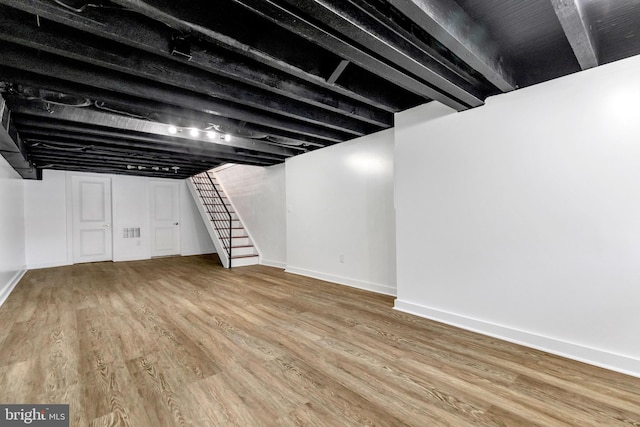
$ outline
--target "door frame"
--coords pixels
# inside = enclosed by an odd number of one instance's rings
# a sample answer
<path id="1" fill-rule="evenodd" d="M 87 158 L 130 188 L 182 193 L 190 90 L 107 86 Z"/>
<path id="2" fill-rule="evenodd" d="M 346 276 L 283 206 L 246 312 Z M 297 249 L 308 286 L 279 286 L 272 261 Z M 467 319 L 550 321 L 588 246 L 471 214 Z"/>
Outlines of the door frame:
<path id="1" fill-rule="evenodd" d="M 182 195 L 182 182 L 177 180 L 165 179 L 151 178 L 147 180 L 147 186 L 149 221 L 149 241 L 148 239 L 150 258 L 166 256 L 182 256 L 182 203 L 181 199 Z M 177 250 L 175 254 L 169 255 L 154 255 L 154 243 L 155 239 L 152 233 L 155 233 L 154 224 L 154 214 L 155 202 L 152 200 L 155 195 L 153 189 L 154 184 L 170 184 L 176 187 L 176 191 L 175 196 L 176 214 L 178 225 L 176 226 L 178 235 L 177 236 Z"/>
<path id="2" fill-rule="evenodd" d="M 74 213 L 73 200 L 73 177 L 102 178 L 108 178 L 110 181 L 110 188 L 111 224 L 111 235 L 112 245 L 111 262 L 114 258 L 114 228 L 113 223 L 114 219 L 113 204 L 113 183 L 112 176 L 107 174 L 88 173 L 80 172 L 66 171 L 66 211 L 67 228 L 66 232 L 67 238 L 67 265 L 74 265 L 74 248 L 73 217 Z"/>

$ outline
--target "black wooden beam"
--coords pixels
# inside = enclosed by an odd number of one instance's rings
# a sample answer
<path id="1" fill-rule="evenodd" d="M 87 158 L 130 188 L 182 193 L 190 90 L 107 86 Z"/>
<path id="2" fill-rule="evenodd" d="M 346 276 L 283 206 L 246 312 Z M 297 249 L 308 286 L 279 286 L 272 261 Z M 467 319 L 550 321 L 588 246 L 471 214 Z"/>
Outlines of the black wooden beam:
<path id="1" fill-rule="evenodd" d="M 211 167 L 214 163 L 207 165 L 202 165 L 195 167 L 191 164 L 175 162 L 156 163 L 150 162 L 144 162 L 137 159 L 128 159 L 123 157 L 92 155 L 87 154 L 79 155 L 74 155 L 62 154 L 50 152 L 36 151 L 32 156 L 37 166 L 42 166 L 48 163 L 54 163 L 67 166 L 76 165 L 97 167 L 106 166 L 132 170 L 134 165 L 139 170 L 151 170 L 155 167 L 160 170 L 174 166 L 178 167 L 182 173 L 193 174 L 204 168 Z"/>
<path id="2" fill-rule="evenodd" d="M 498 44 L 480 24 L 475 22 L 454 0 L 387 0 L 390 4 L 394 6 L 421 28 L 432 36 L 466 63 L 476 70 L 502 91 L 511 91 L 518 87 L 513 77 L 513 71 L 505 62 Z"/>
<path id="3" fill-rule="evenodd" d="M 551 0 L 552 4 L 568 40 L 580 65 L 583 70 L 599 66 L 598 51 L 596 43 L 596 38 L 588 22 L 582 7 L 578 1 L 574 0 Z"/>
<path id="4" fill-rule="evenodd" d="M 334 52 L 341 57 L 409 91 L 429 99 L 436 99 L 453 108 L 460 110 L 467 108 L 467 104 L 437 90 L 420 80 L 390 65 L 384 60 L 379 59 L 368 52 L 328 31 L 313 23 L 301 13 L 297 13 L 281 6 L 272 0 L 232 0 L 237 4 L 287 30 L 330 51 Z M 222 35 L 210 27 L 211 23 L 207 21 L 207 16 L 203 16 L 197 12 L 206 9 L 203 0 L 190 2 L 189 8 L 179 7 L 170 8 L 172 3 L 164 0 L 114 0 L 118 4 L 170 25 L 180 25 L 205 36 L 215 39 L 220 39 Z M 292 0 L 297 5 L 301 2 Z"/>
<path id="5" fill-rule="evenodd" d="M 89 85 L 106 90 L 187 108 L 191 108 L 204 112 L 259 124 L 311 136 L 334 136 L 341 135 L 344 140 L 368 133 L 365 129 L 355 130 L 335 129 L 322 125 L 312 124 L 220 100 L 214 98 L 152 82 L 146 79 L 129 76 L 125 78 L 122 74 L 96 67 L 89 66 L 44 53 L 38 53 L 32 50 L 4 42 L 0 42 L 0 56 L 5 66 L 28 72 L 32 72 L 84 85 Z"/>
<path id="6" fill-rule="evenodd" d="M 45 25 L 39 27 L 28 15 L 0 5 L 0 39 L 24 46 L 109 69 L 198 93 L 203 93 L 215 98 L 240 104 L 303 121 L 359 134 L 367 133 L 373 130 L 392 126 L 392 114 L 380 112 L 373 118 L 354 118 L 261 89 L 249 86 L 231 79 L 211 74 L 187 65 L 144 52 L 124 50 L 118 44 L 101 41 L 90 42 L 85 36 L 68 31 L 63 34 Z"/>
<path id="7" fill-rule="evenodd" d="M 312 16 L 334 31 L 354 42 L 397 67 L 427 83 L 434 91 L 426 96 L 453 107 L 452 101 L 461 102 L 472 107 L 482 105 L 485 95 L 475 87 L 444 66 L 438 59 L 431 57 L 432 53 L 409 41 L 376 16 L 368 14 L 366 10 L 347 0 L 313 0 L 302 2 L 295 0 L 282 0 L 291 7 L 302 11 L 308 16 Z M 360 65 L 368 69 L 377 70 L 376 60 L 360 55 Z M 256 5 L 255 0 L 235 0 L 249 3 Z M 331 49 L 336 43 L 324 46 Z M 347 50 L 342 46 L 342 53 Z"/>
<path id="8" fill-rule="evenodd" d="M 47 118 L 53 118 L 92 125 L 125 130 L 167 137 L 172 137 L 185 143 L 196 141 L 274 154 L 287 157 L 299 154 L 296 150 L 245 138 L 234 137 L 229 141 L 219 138 L 209 139 L 205 134 L 195 137 L 182 133 L 172 135 L 167 125 L 131 118 L 84 109 L 54 105 L 51 108 L 50 112 L 17 106 L 14 112 Z"/>
<path id="9" fill-rule="evenodd" d="M 282 7 L 271 0 L 234 0 L 235 3 L 285 29 L 346 59 L 376 75 L 383 76 L 389 81 L 409 91 L 429 99 L 437 99 L 458 110 L 466 109 L 466 105 L 439 92 L 428 85 L 406 74 L 391 66 L 386 62 L 377 58 L 314 24 L 300 14 L 295 13 Z M 212 11 L 210 5 L 201 0 L 189 2 L 189 8 L 163 0 L 115 0 L 114 2 L 120 5 L 172 26 L 184 28 L 219 43 L 229 43 L 229 46 L 247 50 L 247 46 L 235 46 L 238 40 L 232 40 L 214 29 L 210 20 Z M 203 12 L 209 10 L 208 14 Z"/>
<path id="10" fill-rule="evenodd" d="M 240 160 L 245 157 L 281 162 L 289 156 L 279 154 L 267 153 L 240 147 L 215 144 L 191 139 L 187 145 L 184 140 L 168 137 L 94 125 L 90 126 L 83 124 L 60 120 L 56 120 L 49 117 L 35 116 L 16 114 L 15 119 L 16 125 L 22 134 L 27 138 L 32 135 L 54 136 L 74 138 L 76 139 L 84 137 L 89 141 L 121 141 L 123 144 L 143 148 L 150 152 L 169 148 L 176 153 L 183 153 L 190 156 L 217 156 L 222 155 L 233 156 Z M 132 145 L 137 142 L 141 145 Z"/>
<path id="11" fill-rule="evenodd" d="M 228 77 L 237 79 L 277 93 L 327 108 L 333 107 L 336 111 L 366 118 L 371 114 L 375 114 L 375 110 L 368 110 L 365 104 L 391 112 L 398 112 L 407 106 L 396 97 L 385 94 L 376 87 L 363 88 L 359 87 L 353 89 L 347 84 L 336 85 L 328 83 L 323 77 L 286 63 L 277 57 L 276 52 L 271 54 L 263 52 L 246 44 L 234 44 L 231 38 L 220 35 L 215 37 L 224 46 L 230 48 L 240 55 L 232 55 L 227 51 L 219 49 L 202 49 L 197 46 L 192 47 L 190 65 Z M 0 4 L 4 4 L 31 14 L 152 53 L 178 59 L 169 55 L 168 48 L 169 28 L 143 20 L 128 12 L 118 14 L 111 11 L 87 10 L 81 15 L 62 8 L 46 0 L 0 0 Z M 177 3 L 174 7 L 183 7 Z M 243 55 L 250 59 L 243 59 Z"/>
<path id="12" fill-rule="evenodd" d="M 20 128 L 27 143 L 35 142 L 50 143 L 55 145 L 68 143 L 79 144 L 84 147 L 92 146 L 115 150 L 125 153 L 133 153 L 137 155 L 144 155 L 150 157 L 170 157 L 196 163 L 203 161 L 214 161 L 218 160 L 227 162 L 249 164 L 275 164 L 284 162 L 284 158 L 266 155 L 246 150 L 220 150 L 216 148 L 203 146 L 202 144 L 185 146 L 167 144 L 163 141 L 156 141 L 152 143 L 128 136 L 89 135 L 83 131 L 49 129 L 49 126 L 38 127 Z"/>
<path id="13" fill-rule="evenodd" d="M 157 178 L 177 179 L 182 180 L 194 175 L 194 174 L 184 173 L 180 171 L 175 172 L 171 171 L 171 172 L 147 170 L 128 170 L 125 168 L 121 168 L 109 166 L 91 165 L 93 166 L 77 165 L 51 164 L 42 166 L 37 170 L 44 169 L 67 171 L 97 173 L 122 175 L 135 176 L 143 176 Z M 204 169 L 198 172 L 199 173 L 209 169 Z"/>
<path id="14" fill-rule="evenodd" d="M 59 138 L 48 136 L 31 136 L 28 141 L 30 151 L 32 156 L 36 156 L 40 153 L 52 152 L 53 147 L 59 150 L 70 149 L 80 149 L 87 150 L 91 153 L 102 153 L 113 156 L 117 156 L 128 158 L 130 162 L 147 162 L 143 164 L 165 164 L 169 162 L 175 162 L 190 165 L 195 168 L 199 168 L 216 163 L 239 163 L 252 165 L 265 166 L 279 163 L 278 161 L 272 160 L 265 160 L 253 158 L 246 158 L 239 161 L 231 156 L 222 154 L 214 156 L 208 155 L 200 157 L 188 157 L 181 153 L 176 154 L 162 150 L 151 152 L 141 148 L 133 148 L 129 146 L 122 147 L 122 145 L 109 142 L 104 142 L 87 144 L 87 142 L 79 139 L 69 138 Z"/>
<path id="15" fill-rule="evenodd" d="M 332 84 L 335 83 L 340 76 L 349 64 L 349 61 L 345 60 L 341 60 L 327 80 L 327 82 Z"/>
<path id="16" fill-rule="evenodd" d="M 67 142 L 85 147 L 95 146 L 107 149 L 113 149 L 120 152 L 129 152 L 154 157 L 168 156 L 193 162 L 217 160 L 238 163 L 282 163 L 285 158 L 253 152 L 246 150 L 239 151 L 202 146 L 202 144 L 185 147 L 178 144 L 169 144 L 164 141 L 157 141 L 149 142 L 137 136 L 125 135 L 115 135 L 98 133 L 94 130 L 89 131 L 82 129 L 68 128 L 64 125 L 46 124 L 38 126 L 21 126 L 21 131 L 28 142 L 49 142 L 56 145 L 63 144 Z"/>
<path id="17" fill-rule="evenodd" d="M 213 163 L 219 163 L 225 161 L 220 159 L 211 159 L 208 161 L 191 161 L 169 156 L 153 156 L 152 153 L 137 153 L 129 150 L 125 151 L 121 151 L 92 145 L 88 146 L 81 144 L 62 144 L 49 141 L 41 141 L 31 140 L 29 144 L 30 155 L 31 159 L 47 157 L 59 157 L 58 161 L 66 159 L 80 158 L 92 160 L 111 160 L 128 164 L 141 165 L 147 167 L 158 166 L 165 167 L 173 165 L 179 165 L 187 169 L 191 168 L 198 169 Z"/>
<path id="18" fill-rule="evenodd" d="M 79 84 L 67 82 L 50 77 L 0 66 L 0 80 L 3 80 L 32 87 L 46 89 L 103 102 L 121 111 L 131 111 L 150 120 L 185 127 L 207 127 L 211 125 L 216 125 L 232 129 L 242 124 L 242 128 L 250 132 L 289 139 L 304 146 L 322 147 L 345 140 L 343 135 L 336 135 L 332 138 L 319 138 L 279 129 L 234 120 L 208 113 L 148 100 L 133 96 L 120 94 Z"/>

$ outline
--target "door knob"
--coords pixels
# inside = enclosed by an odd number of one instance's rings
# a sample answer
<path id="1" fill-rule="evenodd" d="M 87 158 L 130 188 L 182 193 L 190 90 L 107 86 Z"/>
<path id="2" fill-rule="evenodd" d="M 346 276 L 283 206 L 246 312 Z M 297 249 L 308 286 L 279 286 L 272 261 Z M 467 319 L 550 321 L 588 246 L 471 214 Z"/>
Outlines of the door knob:
<path id="1" fill-rule="evenodd" d="M 105 224 L 104 227 L 108 227 L 106 228 L 110 227 L 110 224 Z"/>
<path id="2" fill-rule="evenodd" d="M 179 223 L 177 222 L 175 223 L 173 224 L 175 225 L 179 225 Z"/>

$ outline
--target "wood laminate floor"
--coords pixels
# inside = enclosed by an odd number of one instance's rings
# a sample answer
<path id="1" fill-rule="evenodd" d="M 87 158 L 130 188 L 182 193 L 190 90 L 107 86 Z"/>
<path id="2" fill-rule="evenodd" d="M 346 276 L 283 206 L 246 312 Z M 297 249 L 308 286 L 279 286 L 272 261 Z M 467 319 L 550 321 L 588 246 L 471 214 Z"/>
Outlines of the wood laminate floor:
<path id="1" fill-rule="evenodd" d="M 70 403 L 72 426 L 315 426 L 545 425 L 549 426 L 640 425 L 640 380 L 394 311 L 392 298 L 294 275 L 263 266 L 222 269 L 210 255 L 123 263 L 97 263 L 28 272 L 0 310 L 0 403 Z"/>

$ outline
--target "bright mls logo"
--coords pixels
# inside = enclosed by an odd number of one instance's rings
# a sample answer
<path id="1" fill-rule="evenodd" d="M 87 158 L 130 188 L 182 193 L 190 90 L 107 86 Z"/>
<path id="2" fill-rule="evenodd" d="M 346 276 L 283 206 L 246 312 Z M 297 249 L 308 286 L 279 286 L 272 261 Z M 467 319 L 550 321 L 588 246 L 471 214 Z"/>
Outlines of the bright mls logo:
<path id="1" fill-rule="evenodd" d="M 43 427 L 69 427 L 69 405 L 64 404 L 56 405 L 0 405 L 0 427 L 26 426 L 24 425 Z"/>

